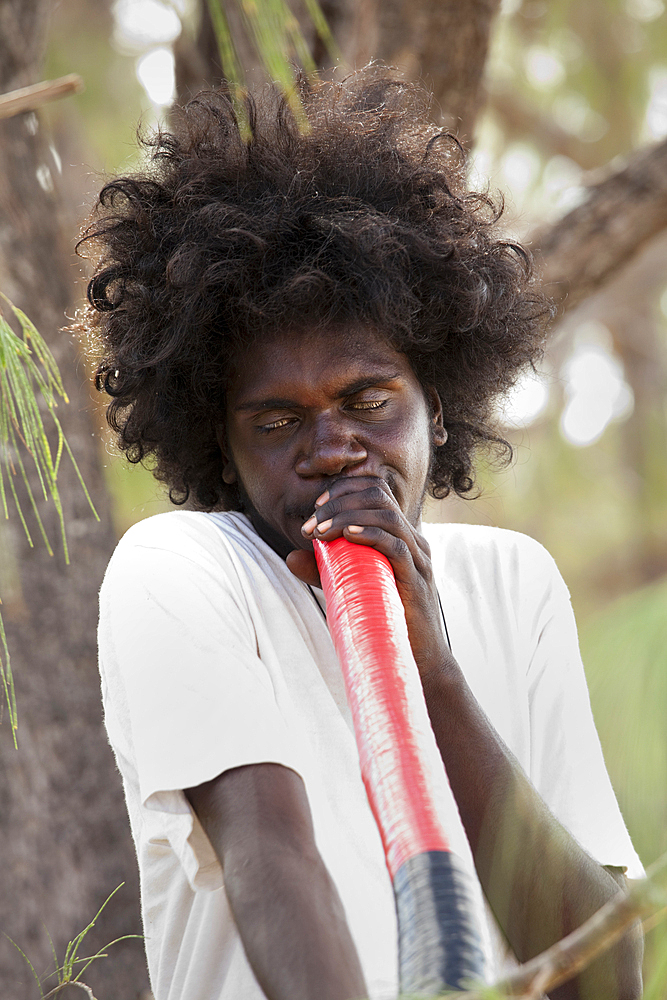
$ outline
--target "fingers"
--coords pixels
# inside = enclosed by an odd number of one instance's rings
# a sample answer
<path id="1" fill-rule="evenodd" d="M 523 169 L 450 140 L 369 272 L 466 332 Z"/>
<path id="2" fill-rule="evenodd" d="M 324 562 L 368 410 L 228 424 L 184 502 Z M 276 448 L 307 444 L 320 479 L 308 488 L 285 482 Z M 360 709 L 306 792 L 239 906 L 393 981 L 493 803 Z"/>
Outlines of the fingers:
<path id="1" fill-rule="evenodd" d="M 428 545 L 409 525 L 387 483 L 379 478 L 371 476 L 359 476 L 339 479 L 315 501 L 315 512 L 302 527 L 303 536 L 310 540 L 317 538 L 327 541 L 343 536 L 352 541 L 374 547 L 391 561 L 397 574 L 403 576 L 414 570 L 412 551 L 417 555 L 422 552 L 428 555 Z M 295 550 L 287 556 L 287 567 L 302 581 L 313 586 L 321 586 L 314 554 L 308 550 Z M 401 568 L 398 564 L 405 560 L 412 565 Z"/>
<path id="2" fill-rule="evenodd" d="M 330 541 L 342 536 L 353 542 L 374 547 L 389 559 L 397 577 L 407 580 L 416 569 L 419 574 L 430 575 L 430 563 L 428 546 L 407 520 L 386 483 L 374 477 L 350 477 L 334 483 L 330 489 L 317 500 L 315 512 L 301 528 L 305 538 Z"/>
<path id="3" fill-rule="evenodd" d="M 345 511 L 356 509 L 392 509 L 399 510 L 397 503 L 387 484 L 375 477 L 349 477 L 335 483 L 315 501 L 315 512 L 303 527 L 304 534 L 311 536 L 315 526 L 328 520 Z"/>
<path id="4" fill-rule="evenodd" d="M 384 532 L 406 539 L 412 530 L 403 517 L 400 511 L 393 509 L 378 509 L 358 507 L 343 511 L 330 517 L 323 517 L 311 526 L 310 520 L 302 529 L 304 535 L 311 539 L 320 538 L 329 542 L 343 534 L 347 537 L 349 533 L 360 536 L 363 532 L 368 536 L 373 528 L 380 529 Z"/>
<path id="5" fill-rule="evenodd" d="M 387 530 L 400 531 L 406 521 L 392 496 L 377 481 L 359 478 L 350 491 L 342 493 L 339 488 L 337 497 L 330 490 L 316 501 L 316 510 L 301 528 L 302 532 L 306 538 L 323 538 L 329 541 L 341 535 L 346 527 L 351 525 L 366 526 L 377 524 Z"/>
<path id="6" fill-rule="evenodd" d="M 377 476 L 368 475 L 366 476 L 344 476 L 335 481 L 314 503 L 317 508 L 343 495 L 363 491 L 370 488 L 377 488 L 395 502 L 391 489 L 386 481 Z"/>

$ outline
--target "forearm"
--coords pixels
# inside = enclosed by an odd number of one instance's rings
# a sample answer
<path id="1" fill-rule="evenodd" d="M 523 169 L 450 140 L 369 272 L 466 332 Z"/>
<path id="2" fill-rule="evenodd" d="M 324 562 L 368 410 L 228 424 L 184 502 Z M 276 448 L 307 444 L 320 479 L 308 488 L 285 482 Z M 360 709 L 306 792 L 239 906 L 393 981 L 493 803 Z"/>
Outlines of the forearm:
<path id="1" fill-rule="evenodd" d="M 577 927 L 619 890 L 613 877 L 589 857 L 553 817 L 506 746 L 494 730 L 462 678 L 455 663 L 440 671 L 431 671 L 424 681 L 424 691 L 434 732 L 471 847 L 480 881 L 489 903 L 512 948 L 521 962 L 534 956 Z M 639 972 L 641 947 L 636 933 L 622 939 L 611 954 L 596 963 L 574 983 L 566 984 L 551 995 L 559 1000 L 572 997 L 583 1000 L 630 1000 L 641 993 Z"/>
<path id="2" fill-rule="evenodd" d="M 306 858 L 289 851 L 264 855 L 260 852 L 249 862 L 246 850 L 236 854 L 232 849 L 225 858 L 225 885 L 231 908 L 246 954 L 254 973 L 268 1000 L 361 1000 L 367 993 L 360 965 L 336 888 L 319 856 Z"/>
<path id="3" fill-rule="evenodd" d="M 316 847 L 311 816 L 303 780 L 292 770 L 277 764 L 265 763 L 232 769 L 195 788 L 185 791 L 223 867 L 225 889 L 248 960 L 268 1000 L 359 1000 L 368 995 L 357 954 L 337 890 Z"/>

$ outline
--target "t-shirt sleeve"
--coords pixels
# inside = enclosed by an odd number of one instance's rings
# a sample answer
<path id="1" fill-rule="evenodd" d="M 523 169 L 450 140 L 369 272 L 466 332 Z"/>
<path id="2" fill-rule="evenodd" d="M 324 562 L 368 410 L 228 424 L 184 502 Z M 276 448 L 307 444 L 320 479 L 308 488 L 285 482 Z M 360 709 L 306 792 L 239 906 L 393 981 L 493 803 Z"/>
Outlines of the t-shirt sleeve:
<path id="1" fill-rule="evenodd" d="M 219 532 L 213 530 L 207 544 L 177 532 L 168 548 L 143 537 L 141 531 L 124 538 L 113 556 L 101 591 L 99 641 L 111 742 L 115 725 L 136 776 L 141 807 L 161 814 L 159 827 L 179 857 L 193 886 L 201 870 L 217 868 L 212 851 L 182 792 L 237 766 L 273 761 L 298 771 L 297 757 L 270 676 L 259 657 L 253 627 L 234 560 Z"/>
<path id="2" fill-rule="evenodd" d="M 590 855 L 601 864 L 623 868 L 631 878 L 641 878 L 645 872 L 633 847 L 608 776 L 592 714 L 584 670 L 579 650 L 577 631 L 568 591 L 551 557 L 540 546 L 537 561 L 541 598 L 534 616 L 534 648 L 528 671 L 531 753 L 530 778 L 553 813 Z"/>

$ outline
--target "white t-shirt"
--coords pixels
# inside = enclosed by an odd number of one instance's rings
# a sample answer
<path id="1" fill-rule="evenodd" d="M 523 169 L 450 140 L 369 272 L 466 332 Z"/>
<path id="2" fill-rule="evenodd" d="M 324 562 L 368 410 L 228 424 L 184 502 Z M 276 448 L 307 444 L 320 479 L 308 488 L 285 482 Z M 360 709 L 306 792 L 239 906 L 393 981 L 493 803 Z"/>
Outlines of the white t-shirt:
<path id="1" fill-rule="evenodd" d="M 227 903 L 220 863 L 182 792 L 239 765 L 272 761 L 291 768 L 303 777 L 312 813 L 317 846 L 341 896 L 372 1000 L 385 1000 L 397 994 L 397 943 L 394 899 L 380 838 L 366 798 L 341 672 L 322 611 L 323 598 L 296 579 L 243 515 L 176 511 L 146 519 L 128 530 L 112 558 L 101 590 L 100 663 L 106 724 L 123 780 L 138 857 L 149 972 L 156 1000 L 264 1000 L 251 970 Z M 626 867 L 631 878 L 643 875 L 610 786 L 591 713 L 568 592 L 550 556 L 536 541 L 517 533 L 483 526 L 423 525 L 429 543 L 452 650 L 482 708 L 557 818 L 599 864 Z M 503 951 L 476 884 L 492 976 Z M 472 864 L 460 818 L 445 817 L 460 853 Z"/>

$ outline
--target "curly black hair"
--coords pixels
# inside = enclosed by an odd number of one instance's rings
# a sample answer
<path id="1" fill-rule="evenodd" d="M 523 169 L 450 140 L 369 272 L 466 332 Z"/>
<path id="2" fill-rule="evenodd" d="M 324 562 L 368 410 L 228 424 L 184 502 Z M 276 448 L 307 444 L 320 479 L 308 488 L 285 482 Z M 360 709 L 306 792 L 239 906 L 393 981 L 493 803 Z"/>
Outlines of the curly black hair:
<path id="1" fill-rule="evenodd" d="M 394 348 L 405 353 L 423 387 L 434 386 L 442 401 L 448 441 L 432 455 L 429 489 L 435 497 L 471 493 L 476 447 L 491 444 L 512 455 L 493 422 L 495 401 L 540 354 L 548 308 L 532 279 L 528 252 L 498 236 L 500 211 L 488 195 L 465 190 L 465 157 L 455 138 L 430 124 L 426 92 L 377 65 L 338 82 L 302 88 L 305 124 L 273 90 L 246 102 L 247 121 L 239 123 L 232 104 L 224 92 L 205 92 L 174 113 L 173 126 L 141 141 L 151 154 L 145 171 L 106 183 L 80 243 L 96 248 L 97 267 L 88 289 L 89 304 L 79 325 L 104 345 L 95 383 L 112 397 L 106 416 L 130 462 L 149 459 L 156 477 L 168 485 L 173 503 L 189 501 L 204 509 L 240 509 L 238 486 L 222 482 L 222 460 L 216 434 L 225 419 L 225 390 L 236 353 L 264 335 L 362 324 L 385 335 Z"/>

